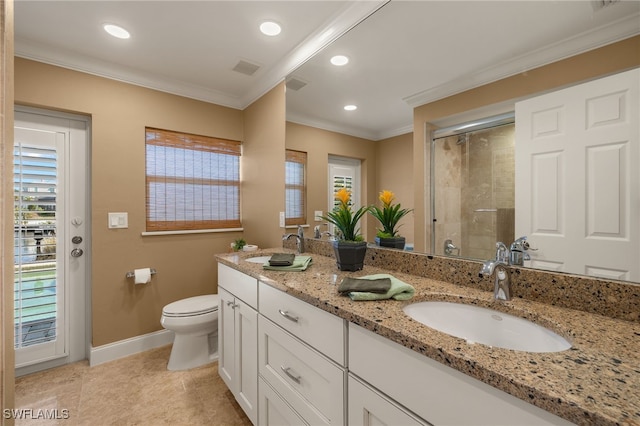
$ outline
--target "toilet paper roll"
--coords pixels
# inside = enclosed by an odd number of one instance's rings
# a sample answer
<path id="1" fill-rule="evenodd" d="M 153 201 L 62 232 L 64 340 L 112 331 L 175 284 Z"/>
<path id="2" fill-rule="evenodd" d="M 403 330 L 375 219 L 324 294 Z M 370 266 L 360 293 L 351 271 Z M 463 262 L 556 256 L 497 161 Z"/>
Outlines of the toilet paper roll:
<path id="1" fill-rule="evenodd" d="M 149 268 L 143 268 L 139 269 L 135 269 L 134 272 L 134 280 L 135 284 L 142 284 L 149 283 L 151 280 L 151 269 Z"/>

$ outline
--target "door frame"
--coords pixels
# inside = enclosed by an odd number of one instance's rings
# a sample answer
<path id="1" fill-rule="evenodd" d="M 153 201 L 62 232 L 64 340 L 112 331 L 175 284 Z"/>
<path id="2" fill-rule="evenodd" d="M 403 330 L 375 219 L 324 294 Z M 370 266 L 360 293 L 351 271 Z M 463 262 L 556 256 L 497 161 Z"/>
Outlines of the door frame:
<path id="1" fill-rule="evenodd" d="M 15 112 L 39 115 L 52 118 L 78 121 L 85 123 L 85 151 L 84 156 L 86 170 L 84 202 L 85 212 L 84 224 L 85 228 L 83 245 L 85 249 L 84 259 L 85 265 L 83 294 L 74 300 L 70 300 L 73 296 L 69 290 L 67 314 L 68 354 L 63 357 L 20 367 L 14 369 L 17 377 L 89 358 L 91 339 L 91 231 L 91 135 L 91 118 L 87 116 L 40 108 L 18 105 L 14 105 Z M 73 304 L 83 303 L 83 309 L 79 310 Z M 77 328 L 78 321 L 82 322 L 81 327 Z M 76 329 L 72 330 L 75 321 Z"/>

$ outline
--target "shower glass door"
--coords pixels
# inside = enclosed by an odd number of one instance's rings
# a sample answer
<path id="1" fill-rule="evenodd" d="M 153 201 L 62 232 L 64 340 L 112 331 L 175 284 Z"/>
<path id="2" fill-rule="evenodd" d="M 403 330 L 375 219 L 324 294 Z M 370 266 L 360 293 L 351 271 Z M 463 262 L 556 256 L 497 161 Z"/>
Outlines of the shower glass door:
<path id="1" fill-rule="evenodd" d="M 515 200 L 514 179 L 515 172 L 514 163 L 515 124 L 511 122 L 463 133 L 457 133 L 434 139 L 432 153 L 432 193 L 433 199 L 432 250 L 433 254 L 460 256 L 468 258 L 487 259 L 495 258 L 495 241 L 500 241 L 510 244 L 514 239 Z"/>

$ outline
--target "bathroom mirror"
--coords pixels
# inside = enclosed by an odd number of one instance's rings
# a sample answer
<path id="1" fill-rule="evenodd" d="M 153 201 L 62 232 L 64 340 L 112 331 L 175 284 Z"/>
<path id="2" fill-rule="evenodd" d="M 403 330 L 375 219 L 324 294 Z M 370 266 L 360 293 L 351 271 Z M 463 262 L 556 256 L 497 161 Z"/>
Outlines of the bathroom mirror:
<path id="1" fill-rule="evenodd" d="M 638 34 L 637 22 L 640 5 L 622 1 L 600 11 L 592 1 L 563 2 L 415 2 L 391 1 L 292 73 L 287 80 L 287 120 L 301 124 L 377 141 L 413 131 L 413 108 L 518 72 L 512 69 L 508 71 L 495 65 L 511 64 L 510 58 L 529 58 L 524 66 L 531 68 L 569 56 L 569 52 L 543 59 L 530 53 L 572 38 L 578 44 L 582 37 L 573 37 L 601 27 L 626 29 L 627 33 L 605 42 L 583 39 L 592 46 L 574 46 L 572 52 L 579 52 Z M 484 241 L 482 251 L 461 256 L 481 260 L 495 255 L 495 241 Z M 347 65 L 339 67 L 331 65 L 330 58 L 338 53 L 351 59 Z M 478 206 L 476 218 L 483 213 L 488 219 L 497 207 Z M 453 246 L 460 244 L 463 238 L 480 240 L 461 228 L 461 240 L 452 242 Z M 348 104 L 357 104 L 357 111 L 346 111 L 341 108 Z M 444 243 L 441 251 L 437 249 L 430 254 L 444 254 Z M 455 136 L 450 144 L 457 144 L 459 136 Z M 428 221 L 431 217 L 428 205 L 426 215 Z M 453 247 L 450 255 L 457 255 Z"/>

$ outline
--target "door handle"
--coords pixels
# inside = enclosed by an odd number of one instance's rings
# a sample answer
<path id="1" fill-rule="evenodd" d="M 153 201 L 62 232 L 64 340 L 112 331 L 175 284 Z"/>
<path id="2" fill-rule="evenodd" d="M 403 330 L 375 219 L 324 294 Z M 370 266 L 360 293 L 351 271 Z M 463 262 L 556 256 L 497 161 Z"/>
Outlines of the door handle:
<path id="1" fill-rule="evenodd" d="M 80 244 L 83 240 L 81 236 L 73 236 L 71 241 L 72 241 L 73 244 Z"/>
<path id="2" fill-rule="evenodd" d="M 83 254 L 83 250 L 78 248 L 74 248 L 71 252 L 71 256 L 75 258 L 81 257 Z"/>

